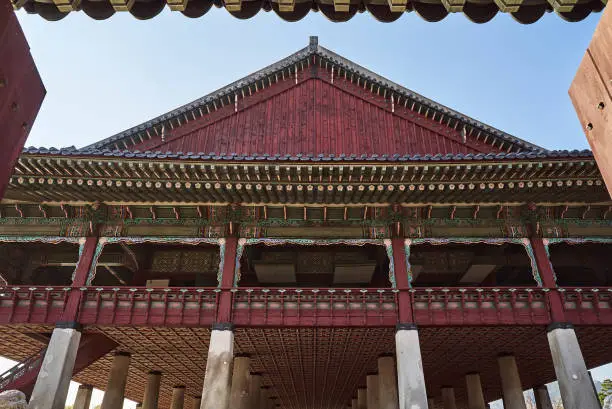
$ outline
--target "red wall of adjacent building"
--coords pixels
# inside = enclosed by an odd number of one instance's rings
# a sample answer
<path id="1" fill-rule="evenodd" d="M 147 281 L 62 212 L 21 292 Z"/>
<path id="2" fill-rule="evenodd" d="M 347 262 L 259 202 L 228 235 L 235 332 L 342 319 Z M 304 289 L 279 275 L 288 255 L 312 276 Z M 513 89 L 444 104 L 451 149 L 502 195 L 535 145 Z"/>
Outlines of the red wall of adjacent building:
<path id="1" fill-rule="evenodd" d="M 9 2 L 3 0 L 0 4 L 0 198 L 2 198 L 15 163 L 22 149 L 46 93 L 45 89 L 29 50 L 29 47 L 22 30 Z"/>

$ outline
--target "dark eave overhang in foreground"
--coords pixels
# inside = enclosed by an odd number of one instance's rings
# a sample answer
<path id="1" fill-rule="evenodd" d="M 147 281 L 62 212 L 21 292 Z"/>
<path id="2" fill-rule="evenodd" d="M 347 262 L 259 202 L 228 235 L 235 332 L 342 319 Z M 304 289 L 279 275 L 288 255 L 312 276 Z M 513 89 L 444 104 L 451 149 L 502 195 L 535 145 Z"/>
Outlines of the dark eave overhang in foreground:
<path id="1" fill-rule="evenodd" d="M 494 18 L 499 11 L 510 13 L 515 20 L 524 24 L 530 24 L 540 19 L 547 12 L 555 11 L 562 19 L 572 22 L 579 21 L 585 18 L 592 12 L 600 11 L 604 4 L 599 0 L 493 0 L 477 1 L 455 0 L 291 0 L 101 0 L 10 0 L 15 9 L 24 8 L 29 14 L 37 14 L 50 21 L 60 20 L 72 12 L 82 11 L 91 18 L 98 20 L 108 19 L 117 11 L 128 12 L 138 19 L 145 20 L 155 17 L 167 7 L 173 11 L 178 11 L 189 18 L 198 18 L 209 12 L 213 5 L 219 8 L 224 8 L 233 16 L 240 19 L 252 18 L 262 10 L 268 12 L 273 11 L 283 20 L 293 22 L 300 20 L 311 12 L 319 12 L 331 21 L 338 22 L 348 21 L 358 13 L 368 12 L 376 19 L 383 22 L 394 22 L 405 14 L 413 11 L 427 21 L 434 22 L 442 20 L 450 13 L 462 13 L 470 20 L 476 23 L 485 23 Z"/>
<path id="2" fill-rule="evenodd" d="M 197 119 L 226 105 L 231 105 L 257 91 L 294 76 L 297 70 L 307 69 L 310 64 L 318 64 L 332 75 L 339 77 L 346 76 L 353 81 L 360 81 L 360 85 L 369 88 L 388 99 L 393 98 L 395 104 L 410 107 L 413 111 L 453 128 L 464 129 L 468 136 L 481 136 L 497 147 L 502 146 L 504 151 L 511 152 L 546 150 L 541 147 L 499 130 L 424 97 L 361 66 L 319 45 L 316 37 L 312 37 L 310 45 L 282 60 L 228 85 L 190 103 L 136 126 L 88 146 L 83 149 L 130 149 L 136 144 L 155 138 L 161 138 L 163 132 Z"/>
<path id="3" fill-rule="evenodd" d="M 608 203 L 610 198 L 605 188 L 597 165 L 589 151 L 536 152 L 492 155 L 438 155 L 354 158 L 349 157 L 240 157 L 232 155 L 197 155 L 115 152 L 79 151 L 75 150 L 55 151 L 28 148 L 17 162 L 5 199 L 24 202 L 176 203 L 309 204 L 365 204 L 382 205 L 391 203 L 410 204 L 437 203 Z"/>

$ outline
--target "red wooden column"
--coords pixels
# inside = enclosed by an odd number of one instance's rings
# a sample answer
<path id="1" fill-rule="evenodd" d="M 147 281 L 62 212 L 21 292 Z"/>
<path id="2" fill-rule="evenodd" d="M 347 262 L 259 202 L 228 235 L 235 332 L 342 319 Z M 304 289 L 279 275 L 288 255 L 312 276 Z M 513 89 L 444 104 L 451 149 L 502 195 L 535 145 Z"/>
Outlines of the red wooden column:
<path id="1" fill-rule="evenodd" d="M 77 322 L 79 309 L 81 302 L 82 293 L 79 288 L 85 285 L 92 265 L 98 243 L 98 237 L 87 237 L 75 272 L 71 290 L 66 303 L 62 317 L 62 322 Z"/>
<path id="2" fill-rule="evenodd" d="M 218 301 L 218 306 L 216 320 L 217 323 L 231 323 L 232 299 L 232 292 L 236 262 L 236 257 L 238 241 L 238 237 L 230 236 L 225 239 L 225 249 L 221 285 L 221 290 Z"/>
<path id="3" fill-rule="evenodd" d="M 539 272 L 543 287 L 549 290 L 547 295 L 549 301 L 552 323 L 562 323 L 566 322 L 564 310 L 563 301 L 556 285 L 553 269 L 547 254 L 542 238 L 538 237 L 533 237 L 530 239 L 535 259 Z"/>
<path id="4" fill-rule="evenodd" d="M 4 195 L 5 191 L 16 161 L 21 151 L 44 98 L 46 91 L 30 53 L 28 44 L 23 33 L 9 1 L 0 1 L 0 147 L 0 200 Z"/>
<path id="5" fill-rule="evenodd" d="M 413 323 L 414 321 L 412 306 L 412 298 L 409 289 L 408 271 L 405 256 L 404 241 L 406 240 L 402 237 L 394 237 L 392 241 L 393 260 L 396 284 L 399 291 L 397 300 L 398 304 L 398 319 L 399 323 Z"/>

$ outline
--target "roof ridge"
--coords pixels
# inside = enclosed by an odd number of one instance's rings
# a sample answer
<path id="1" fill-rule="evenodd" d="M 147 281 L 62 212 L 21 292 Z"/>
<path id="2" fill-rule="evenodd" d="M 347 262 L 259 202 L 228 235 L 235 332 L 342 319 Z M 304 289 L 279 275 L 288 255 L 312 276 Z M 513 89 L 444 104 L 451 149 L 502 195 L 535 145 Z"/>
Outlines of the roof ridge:
<path id="1" fill-rule="evenodd" d="M 420 104 L 446 115 L 471 127 L 492 135 L 505 141 L 529 151 L 547 151 L 547 149 L 505 132 L 438 103 L 384 77 L 318 44 L 318 37 L 312 35 L 307 46 L 284 58 L 195 100 L 145 122 L 86 146 L 83 148 L 104 148 L 110 144 L 149 129 L 177 116 L 202 107 L 206 104 L 235 92 L 245 86 L 281 70 L 285 69 L 313 55 L 317 55 L 343 67 L 371 81 L 379 84 Z"/>

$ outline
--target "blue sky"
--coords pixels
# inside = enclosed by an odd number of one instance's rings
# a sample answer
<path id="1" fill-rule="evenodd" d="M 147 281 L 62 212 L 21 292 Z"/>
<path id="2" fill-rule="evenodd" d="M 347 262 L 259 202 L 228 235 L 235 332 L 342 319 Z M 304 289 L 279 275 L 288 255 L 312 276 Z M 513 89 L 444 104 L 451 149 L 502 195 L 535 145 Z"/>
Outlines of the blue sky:
<path id="1" fill-rule="evenodd" d="M 462 14 L 452 15 L 438 23 L 427 23 L 413 12 L 390 24 L 378 23 L 366 12 L 343 24 L 332 23 L 320 14 L 312 13 L 299 23 L 284 23 L 272 13 L 263 12 L 248 21 L 237 20 L 223 10 L 214 9 L 196 21 L 168 11 L 149 21 L 138 21 L 126 13 L 118 13 L 107 21 L 97 22 L 77 12 L 54 24 L 19 11 L 19 17 L 48 93 L 27 144 L 37 146 L 83 146 L 128 128 L 197 98 L 288 55 L 305 46 L 310 35 L 318 35 L 320 44 L 390 79 L 443 104 L 505 131 L 550 149 L 582 149 L 588 147 L 569 99 L 567 91 L 600 16 L 596 14 L 579 23 L 568 23 L 551 13 L 532 25 L 522 26 L 504 13 L 485 25 L 472 24 Z M 594 371 L 596 380 L 612 376 L 610 365 Z M 0 358 L 0 372 L 12 364 Z"/>
<path id="2" fill-rule="evenodd" d="M 285 23 L 273 13 L 260 12 L 254 19 L 243 21 L 231 17 L 224 9 L 213 9 L 202 18 L 193 20 L 167 10 L 152 20 L 138 21 L 128 13 L 118 13 L 106 21 L 95 21 L 80 13 L 74 13 L 59 22 L 50 23 L 36 16 L 18 13 L 48 93 L 28 142 L 29 146 L 82 146 L 106 137 L 186 103 L 292 53 L 306 45 L 309 35 L 318 35 L 321 44 L 423 95 L 498 128 L 551 149 L 588 148 L 568 96 L 567 91 L 600 16 L 596 13 L 580 23 L 567 23 L 552 12 L 533 25 L 521 25 L 506 14 L 498 14 L 493 21 L 483 25 L 472 24 L 461 14 L 452 15 L 438 23 L 428 23 L 412 12 L 391 24 L 380 23 L 364 12 L 345 24 L 332 23 L 319 13 L 312 13 L 299 23 Z"/>

